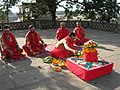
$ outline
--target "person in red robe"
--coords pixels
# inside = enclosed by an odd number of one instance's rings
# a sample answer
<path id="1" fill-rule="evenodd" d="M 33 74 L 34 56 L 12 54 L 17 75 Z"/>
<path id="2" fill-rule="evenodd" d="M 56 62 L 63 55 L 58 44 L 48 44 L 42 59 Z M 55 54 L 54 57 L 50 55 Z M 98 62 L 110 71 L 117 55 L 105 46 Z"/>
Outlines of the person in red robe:
<path id="1" fill-rule="evenodd" d="M 15 38 L 14 34 L 10 31 L 10 27 L 8 26 L 4 26 L 4 27 L 1 39 L 1 55 L 2 53 L 1 58 L 2 60 L 6 59 L 8 57 L 15 59 L 19 59 L 22 55 L 23 57 L 22 53 L 23 51 L 19 46 L 16 39 Z"/>
<path id="2" fill-rule="evenodd" d="M 64 59 L 75 54 L 76 52 L 77 54 L 77 50 L 75 46 L 74 47 L 75 33 L 71 32 L 73 33 L 68 34 L 70 35 L 61 40 L 57 42 L 57 43 L 54 50 L 51 51 L 50 55 L 53 57 L 57 58 Z"/>
<path id="3" fill-rule="evenodd" d="M 77 22 L 76 25 L 75 29 L 73 31 L 76 35 L 76 39 L 75 44 L 78 45 L 82 45 L 86 42 L 90 40 L 87 38 L 85 38 L 85 31 L 83 27 L 82 27 L 80 22 Z"/>
<path id="4" fill-rule="evenodd" d="M 63 22 L 60 23 L 60 29 L 59 27 L 56 33 L 56 40 L 59 41 L 69 35 L 70 31 L 67 27 L 66 29 L 65 23 Z"/>
<path id="5" fill-rule="evenodd" d="M 23 47 L 24 51 L 26 52 L 28 56 L 34 56 L 40 54 L 42 52 L 44 52 L 45 48 L 45 47 L 48 45 L 44 43 L 44 42 L 37 31 L 35 31 L 35 26 L 34 25 L 30 25 L 29 27 L 29 31 L 26 35 L 26 43 Z"/>

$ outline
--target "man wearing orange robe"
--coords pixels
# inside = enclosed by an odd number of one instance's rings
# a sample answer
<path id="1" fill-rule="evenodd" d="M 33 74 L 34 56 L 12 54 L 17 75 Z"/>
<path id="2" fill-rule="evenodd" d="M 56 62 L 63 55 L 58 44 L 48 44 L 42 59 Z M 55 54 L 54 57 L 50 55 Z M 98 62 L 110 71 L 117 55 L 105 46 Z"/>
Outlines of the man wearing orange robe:
<path id="1" fill-rule="evenodd" d="M 1 50 L 2 56 L 1 54 L 1 59 L 3 59 L 3 60 L 7 58 L 5 57 L 11 57 L 9 58 L 17 59 L 21 57 L 22 55 L 23 57 L 22 52 L 23 50 L 20 48 L 15 38 L 14 34 L 10 31 L 10 27 L 8 26 L 4 26 L 4 28 L 1 39 Z"/>
<path id="2" fill-rule="evenodd" d="M 71 34 L 70 32 L 70 35 L 59 41 L 58 42 L 56 45 L 54 50 L 52 50 L 50 55 L 53 57 L 63 59 L 68 57 L 74 55 L 74 53 L 77 53 L 76 47 L 74 45 L 75 35 L 76 34 L 72 32 Z"/>
<path id="3" fill-rule="evenodd" d="M 26 35 L 26 43 L 23 47 L 24 51 L 30 56 L 34 56 L 39 54 L 44 51 L 46 46 L 47 46 L 42 39 L 37 31 L 35 31 L 35 26 L 34 25 L 30 25 L 29 27 L 29 31 Z"/>
<path id="4" fill-rule="evenodd" d="M 59 41 L 69 35 L 70 31 L 67 27 L 66 29 L 65 23 L 63 22 L 60 23 L 60 29 L 59 27 L 56 33 L 56 40 Z"/>
<path id="5" fill-rule="evenodd" d="M 87 38 L 85 38 L 85 32 L 84 27 L 83 29 L 81 25 L 79 21 L 78 23 L 77 21 L 76 26 L 73 32 L 76 34 L 76 39 L 75 44 L 78 45 L 82 45 L 86 42 L 90 40 Z"/>

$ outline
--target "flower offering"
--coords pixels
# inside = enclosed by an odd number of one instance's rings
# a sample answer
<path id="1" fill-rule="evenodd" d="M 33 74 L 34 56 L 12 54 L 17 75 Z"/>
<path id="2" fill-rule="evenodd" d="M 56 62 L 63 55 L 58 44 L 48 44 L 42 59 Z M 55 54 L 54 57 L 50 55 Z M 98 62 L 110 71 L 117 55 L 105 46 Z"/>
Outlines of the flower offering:
<path id="1" fill-rule="evenodd" d="M 83 49 L 84 57 L 83 57 L 85 61 L 90 62 L 94 62 L 98 61 L 98 55 L 97 57 L 98 52 L 97 54 L 97 48 L 96 50 L 97 44 L 92 40 L 90 40 L 84 44 Z"/>

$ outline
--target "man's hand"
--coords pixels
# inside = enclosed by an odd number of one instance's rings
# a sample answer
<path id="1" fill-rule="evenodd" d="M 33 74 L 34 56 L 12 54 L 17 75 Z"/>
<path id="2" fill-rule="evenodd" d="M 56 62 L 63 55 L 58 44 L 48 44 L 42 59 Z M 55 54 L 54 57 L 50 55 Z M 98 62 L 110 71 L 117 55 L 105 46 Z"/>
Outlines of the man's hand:
<path id="1" fill-rule="evenodd" d="M 74 54 L 78 53 L 78 50 L 74 50 L 73 52 Z"/>

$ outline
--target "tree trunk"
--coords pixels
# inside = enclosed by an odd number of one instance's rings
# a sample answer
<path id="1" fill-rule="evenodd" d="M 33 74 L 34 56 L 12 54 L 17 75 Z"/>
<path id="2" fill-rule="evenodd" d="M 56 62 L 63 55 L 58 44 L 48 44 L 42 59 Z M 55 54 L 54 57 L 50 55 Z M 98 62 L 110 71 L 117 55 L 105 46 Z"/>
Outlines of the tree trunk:
<path id="1" fill-rule="evenodd" d="M 52 20 L 55 21 L 56 21 L 56 10 L 54 10 L 50 13 L 52 13 Z"/>
<path id="2" fill-rule="evenodd" d="M 9 19 L 8 15 L 9 15 L 7 10 L 7 14 L 6 17 L 7 23 L 9 23 Z"/>
<path id="3" fill-rule="evenodd" d="M 56 9 L 51 12 L 52 14 L 53 27 L 56 27 Z"/>
<path id="4" fill-rule="evenodd" d="M 9 13 L 8 3 L 7 6 L 6 10 L 7 9 L 6 11 L 6 15 L 7 23 L 9 23 L 9 15 L 8 17 Z"/>

